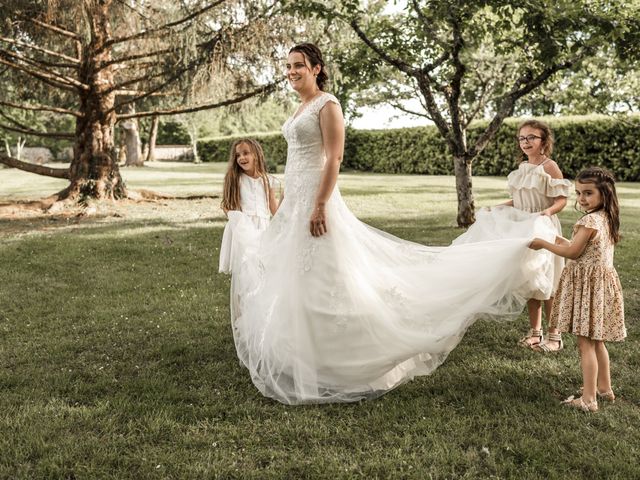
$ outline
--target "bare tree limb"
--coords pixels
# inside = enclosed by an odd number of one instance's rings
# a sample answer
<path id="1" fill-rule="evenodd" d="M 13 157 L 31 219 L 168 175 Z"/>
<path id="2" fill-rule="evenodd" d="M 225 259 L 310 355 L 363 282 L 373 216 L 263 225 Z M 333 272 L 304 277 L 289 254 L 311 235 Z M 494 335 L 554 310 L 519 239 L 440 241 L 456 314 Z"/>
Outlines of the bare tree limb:
<path id="1" fill-rule="evenodd" d="M 247 93 L 241 95 L 232 99 L 226 100 L 221 102 L 204 104 L 190 107 L 162 110 L 158 110 L 117 115 L 117 121 L 133 118 L 138 118 L 152 116 L 156 115 L 161 116 L 181 114 L 186 113 L 190 113 L 203 110 L 210 110 L 239 103 L 245 100 L 274 90 L 278 82 L 266 85 Z"/>
<path id="2" fill-rule="evenodd" d="M 17 104 L 9 102 L 0 101 L 0 105 L 20 109 L 34 111 L 48 111 L 56 113 L 66 114 L 71 115 L 78 117 L 82 117 L 82 113 L 78 111 L 68 109 L 37 104 L 38 105 L 33 105 Z"/>
<path id="3" fill-rule="evenodd" d="M 397 102 L 390 102 L 389 104 L 394 108 L 395 108 L 409 114 L 417 116 L 424 117 L 428 119 L 431 119 L 427 113 L 414 111 L 403 106 L 401 103 Z"/>
<path id="4" fill-rule="evenodd" d="M 53 168 L 26 162 L 4 155 L 0 155 L 0 163 L 1 163 L 10 167 L 37 174 L 57 178 L 66 179 L 70 179 L 69 169 Z"/>
<path id="5" fill-rule="evenodd" d="M 165 24 L 159 27 L 153 29 L 147 30 L 130 35 L 121 37 L 115 37 L 105 43 L 107 47 L 115 44 L 133 40 L 137 40 L 142 38 L 160 33 L 166 30 L 187 22 L 226 2 L 226 0 L 218 0 L 213 2 L 199 10 L 179 20 Z"/>
<path id="6" fill-rule="evenodd" d="M 0 37 L 0 41 L 31 49 L 44 53 L 48 55 L 58 57 L 73 63 L 79 65 L 80 61 L 76 58 L 60 53 L 46 49 L 42 47 L 25 42 L 20 41 L 5 37 Z"/>
<path id="7" fill-rule="evenodd" d="M 27 16 L 23 14 L 18 14 L 18 16 L 34 24 L 59 34 L 79 41 L 81 38 L 76 33 L 48 23 L 43 22 L 34 18 Z"/>

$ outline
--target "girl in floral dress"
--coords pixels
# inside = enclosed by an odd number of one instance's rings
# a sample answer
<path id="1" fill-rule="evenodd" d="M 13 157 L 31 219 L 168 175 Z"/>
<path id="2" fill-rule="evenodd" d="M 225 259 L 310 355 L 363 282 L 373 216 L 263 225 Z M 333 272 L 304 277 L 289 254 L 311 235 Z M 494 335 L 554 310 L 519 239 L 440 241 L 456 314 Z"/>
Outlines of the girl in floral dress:
<path id="1" fill-rule="evenodd" d="M 612 402 L 615 398 L 611 385 L 609 357 L 605 341 L 622 341 L 626 336 L 623 299 L 620 282 L 613 264 L 614 245 L 619 242 L 619 209 L 614 177 L 610 172 L 599 167 L 591 167 L 579 173 L 575 182 L 578 204 L 587 213 L 575 224 L 571 242 L 559 236 L 554 244 L 538 238 L 534 239 L 529 248 L 536 250 L 543 248 L 569 260 L 563 271 L 553 304 L 550 323 L 561 332 L 567 332 L 577 335 L 583 378 L 583 387 L 579 398 L 570 397 L 563 402 L 567 405 L 588 412 L 598 411 L 597 397 Z"/>

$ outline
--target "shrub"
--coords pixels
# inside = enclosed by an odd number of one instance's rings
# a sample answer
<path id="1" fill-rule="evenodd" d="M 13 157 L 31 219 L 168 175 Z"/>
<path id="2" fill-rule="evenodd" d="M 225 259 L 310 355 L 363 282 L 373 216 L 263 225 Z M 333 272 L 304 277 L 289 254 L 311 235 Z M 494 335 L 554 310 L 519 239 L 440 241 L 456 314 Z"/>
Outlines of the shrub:
<path id="1" fill-rule="evenodd" d="M 556 141 L 553 155 L 566 177 L 572 178 L 583 168 L 589 165 L 599 165 L 610 169 L 620 181 L 640 181 L 640 140 L 635 132 L 640 131 L 640 116 L 615 117 L 597 116 L 541 118 L 549 123 L 554 132 Z M 443 175 L 453 175 L 453 163 L 445 143 L 434 126 L 384 130 L 361 130 L 347 129 L 343 169 L 384 173 Z M 480 155 L 474 160 L 473 175 L 506 176 L 516 165 L 521 157 L 515 141 L 516 129 L 522 119 L 508 119 L 502 125 L 494 138 Z M 246 135 L 261 142 L 271 171 L 286 162 L 286 143 L 280 132 L 265 134 Z M 204 161 L 226 162 L 231 143 L 241 136 L 201 140 L 198 148 Z M 473 142 L 486 126 L 486 121 L 472 123 L 468 133 L 468 143 Z"/>

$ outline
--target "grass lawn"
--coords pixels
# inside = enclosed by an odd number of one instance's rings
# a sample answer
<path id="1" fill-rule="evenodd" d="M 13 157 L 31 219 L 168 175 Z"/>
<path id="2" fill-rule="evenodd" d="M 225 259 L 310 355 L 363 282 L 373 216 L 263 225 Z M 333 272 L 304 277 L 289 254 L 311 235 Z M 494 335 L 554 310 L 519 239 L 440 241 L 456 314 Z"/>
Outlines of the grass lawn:
<path id="1" fill-rule="evenodd" d="M 640 478 L 640 345 L 637 325 L 640 314 L 640 184 L 620 183 L 623 240 L 616 250 L 616 264 L 624 288 L 629 339 L 610 346 L 614 388 L 619 399 L 592 416 L 560 407 L 559 402 L 582 384 L 574 338 L 566 336 L 567 349 L 557 355 L 541 356 L 514 346 L 527 327 L 524 314 L 516 323 L 477 322 L 461 343 L 433 375 L 419 378 L 374 401 L 357 404 L 289 407 L 261 397 L 237 359 L 229 326 L 228 277 L 217 273 L 217 257 L 224 221 L 215 199 L 118 205 L 93 217 L 54 217 L 35 215 L 0 220 L 0 478 L 136 479 L 285 478 L 435 478 Z M 351 209 L 366 222 L 407 239 L 430 244 L 447 244 L 461 232 L 455 226 L 455 194 L 453 177 L 400 176 L 345 173 L 338 183 Z M 179 195 L 220 193 L 224 165 L 155 164 L 146 168 L 123 170 L 130 187 L 142 187 Z M 65 182 L 0 168 L 0 201 L 43 197 L 61 188 Z M 506 198 L 505 178 L 474 178 L 477 206 L 493 205 Z M 566 235 L 579 214 L 569 206 L 561 216 Z"/>

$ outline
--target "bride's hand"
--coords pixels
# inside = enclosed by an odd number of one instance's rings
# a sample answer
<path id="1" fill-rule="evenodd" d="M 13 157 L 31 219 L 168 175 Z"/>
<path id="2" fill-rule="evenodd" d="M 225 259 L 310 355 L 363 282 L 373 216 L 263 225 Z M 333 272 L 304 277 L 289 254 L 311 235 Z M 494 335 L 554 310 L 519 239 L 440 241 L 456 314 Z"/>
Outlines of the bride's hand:
<path id="1" fill-rule="evenodd" d="M 310 220 L 310 230 L 311 234 L 315 237 L 319 237 L 327 232 L 325 212 L 325 208 L 324 205 L 318 205 L 314 210 Z"/>

